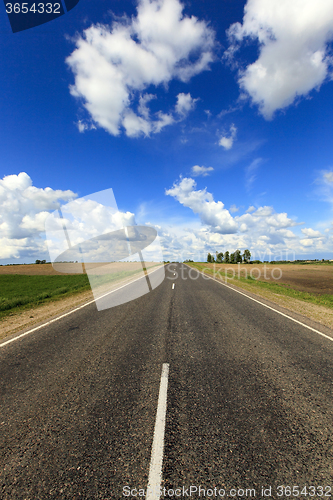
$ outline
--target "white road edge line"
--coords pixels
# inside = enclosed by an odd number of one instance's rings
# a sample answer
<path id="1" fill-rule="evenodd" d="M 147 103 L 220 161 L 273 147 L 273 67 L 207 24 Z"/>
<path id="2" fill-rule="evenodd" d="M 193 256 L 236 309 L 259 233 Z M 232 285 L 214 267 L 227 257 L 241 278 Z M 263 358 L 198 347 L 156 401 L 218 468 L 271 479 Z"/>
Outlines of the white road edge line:
<path id="1" fill-rule="evenodd" d="M 219 284 L 224 286 L 250 299 L 255 302 L 256 302 L 269 309 L 274 311 L 279 314 L 293 321 L 298 324 L 299 324 L 312 331 L 326 338 L 331 341 L 333 341 L 333 338 L 307 325 L 273 308 L 272 307 L 265 304 L 240 291 L 235 289 L 228 285 L 222 282 L 217 280 L 210 276 L 201 272 L 202 271 L 197 271 L 201 274 L 210 279 L 211 279 Z"/>
<path id="2" fill-rule="evenodd" d="M 148 481 L 146 500 L 159 500 L 160 496 L 160 489 L 162 477 L 162 470 L 164 446 L 165 423 L 166 419 L 167 399 L 169 364 L 164 363 L 162 367 L 162 371 L 160 385 L 158 403 L 155 424 L 154 434 L 151 455 L 150 467 Z"/>
<path id="3" fill-rule="evenodd" d="M 176 288 L 175 287 L 175 283 L 172 284 L 172 289 Z"/>
<path id="4" fill-rule="evenodd" d="M 138 278 L 107 293 L 96 299 L 90 301 L 60 316 L 38 326 L 11 339 L 0 344 L 0 348 L 21 338 L 41 328 L 61 319 L 85 307 L 106 296 L 139 280 L 145 278 L 145 275 Z M 162 266 L 159 267 L 150 273 L 151 274 L 162 268 Z"/>

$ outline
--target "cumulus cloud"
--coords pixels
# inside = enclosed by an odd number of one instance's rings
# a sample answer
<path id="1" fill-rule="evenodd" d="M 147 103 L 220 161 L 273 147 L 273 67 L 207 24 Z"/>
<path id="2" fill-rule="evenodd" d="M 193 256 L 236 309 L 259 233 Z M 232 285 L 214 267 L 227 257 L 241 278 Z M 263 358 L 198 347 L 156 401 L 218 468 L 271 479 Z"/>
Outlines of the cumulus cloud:
<path id="1" fill-rule="evenodd" d="M 222 136 L 219 141 L 219 145 L 220 145 L 225 148 L 224 149 L 228 150 L 232 148 L 236 135 L 237 131 L 237 128 L 233 125 L 231 125 L 229 135 Z"/>
<path id="2" fill-rule="evenodd" d="M 151 118 L 147 106 L 152 94 L 144 94 L 145 89 L 151 86 L 167 85 L 173 78 L 186 82 L 192 77 L 207 69 L 213 60 L 214 33 L 204 21 L 199 21 L 195 16 L 189 17 L 183 15 L 183 7 L 179 0 L 139 0 L 136 17 L 119 19 L 113 22 L 111 26 L 96 24 L 85 30 L 76 40 L 76 48 L 66 61 L 75 75 L 75 82 L 70 89 L 72 95 L 80 99 L 94 122 L 111 134 L 116 136 L 120 134 L 121 127 L 125 128 L 126 134 L 132 137 L 158 132 L 165 126 L 173 122 L 171 114 L 158 113 Z M 176 108 L 177 113 L 184 116 L 194 107 L 195 101 L 189 94 L 178 94 Z M 142 96 L 136 111 L 133 110 L 133 103 Z M 84 130 L 82 122 L 80 126 Z"/>
<path id="3" fill-rule="evenodd" d="M 111 201 L 111 208 L 103 202 L 105 197 L 100 201 L 93 196 L 77 199 L 77 194 L 70 190 L 54 190 L 50 187 L 40 188 L 33 186 L 32 180 L 27 173 L 21 172 L 20 174 L 5 176 L 0 182 L 0 259 L 26 259 L 31 262 L 43 256 L 48 259 L 49 250 L 54 260 L 58 255 L 60 247 L 63 251 L 68 247 L 66 239 L 62 238 L 63 248 L 56 243 L 56 239 L 46 239 L 45 228 L 48 227 L 48 237 L 54 231 L 60 230 L 63 237 L 63 223 L 66 227 L 67 234 L 70 238 L 71 246 L 86 240 L 124 227 L 125 226 L 135 226 L 135 218 L 133 212 L 119 212 L 112 194 Z M 60 208 L 64 218 L 52 220 L 59 225 L 53 228 L 50 224 L 50 213 L 55 211 L 57 215 Z"/>
<path id="4" fill-rule="evenodd" d="M 333 236 L 330 231 L 326 232 L 325 236 L 311 228 L 303 228 L 301 238 L 298 233 L 298 226 L 305 223 L 295 221 L 285 212 L 277 213 L 272 206 L 249 207 L 247 211 L 240 215 L 232 216 L 231 212 L 238 210 L 226 210 L 222 201 L 214 201 L 213 195 L 206 190 L 198 190 L 194 178 L 184 178 L 174 183 L 171 189 L 166 190 L 166 195 L 171 196 L 185 207 L 190 208 L 198 217 L 199 225 L 194 221 L 191 228 L 187 221 L 185 226 L 161 231 L 163 244 L 166 249 L 166 254 L 173 258 L 189 258 L 193 256 L 201 260 L 206 258 L 207 252 L 218 250 L 222 251 L 249 248 L 254 256 L 262 260 L 267 260 L 271 258 L 286 259 L 292 259 L 309 251 L 314 252 L 331 251 L 333 240 Z"/>
<path id="5" fill-rule="evenodd" d="M 209 172 L 211 172 L 215 169 L 212 167 L 205 167 L 203 166 L 201 167 L 197 165 L 196 165 L 192 167 L 192 175 L 195 176 L 202 176 L 204 177 L 209 175 Z"/>
<path id="6" fill-rule="evenodd" d="M 318 238 L 324 236 L 318 231 L 314 230 L 311 228 L 302 228 L 301 230 L 303 234 L 307 236 L 307 238 Z"/>
<path id="7" fill-rule="evenodd" d="M 233 233 L 237 231 L 237 224 L 233 219 L 228 210 L 224 208 L 224 204 L 221 202 L 215 202 L 211 193 L 208 193 L 206 189 L 195 191 L 196 183 L 192 178 L 184 178 L 179 183 L 175 183 L 171 189 L 166 190 L 166 194 L 172 196 L 184 206 L 189 208 L 196 214 L 198 214 L 202 222 L 213 228 L 213 231 L 224 234 Z"/>
<path id="8" fill-rule="evenodd" d="M 231 44 L 225 55 L 232 61 L 235 53 L 243 43 L 251 39 L 257 41 L 259 45 L 259 58 L 253 63 L 248 65 L 245 70 L 240 70 L 238 82 L 242 90 L 251 98 L 253 103 L 259 106 L 260 113 L 267 119 L 271 119 L 276 110 L 285 108 L 294 102 L 298 97 L 307 95 L 312 89 L 318 89 L 325 81 L 331 77 L 331 66 L 332 62 L 329 45 L 333 38 L 333 3 L 326 0 L 319 0 L 315 2 L 311 0 L 248 0 L 244 10 L 243 22 L 232 24 L 227 32 Z"/>
<path id="9" fill-rule="evenodd" d="M 192 98 L 190 93 L 187 94 L 183 93 L 179 93 L 177 97 L 176 112 L 183 117 L 189 115 L 187 114 L 195 108 L 195 104 L 198 99 L 194 99 Z"/>
<path id="10" fill-rule="evenodd" d="M 59 208 L 62 202 L 70 200 L 77 196 L 74 192 L 70 191 L 54 190 L 49 187 L 43 188 L 38 188 L 32 185 L 32 181 L 27 173 L 22 172 L 17 175 L 9 175 L 0 180 L 0 259 L 11 258 L 20 258 L 22 251 L 26 254 L 30 252 L 32 256 L 41 249 L 45 253 L 45 248 L 39 234 L 44 231 L 44 224 L 50 210 L 55 210 Z"/>

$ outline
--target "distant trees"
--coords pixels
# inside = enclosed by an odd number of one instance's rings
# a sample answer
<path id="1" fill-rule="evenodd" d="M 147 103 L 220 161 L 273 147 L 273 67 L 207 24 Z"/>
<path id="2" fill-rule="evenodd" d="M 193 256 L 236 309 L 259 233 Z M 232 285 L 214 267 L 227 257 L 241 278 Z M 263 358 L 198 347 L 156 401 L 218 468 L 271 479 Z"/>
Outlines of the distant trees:
<path id="1" fill-rule="evenodd" d="M 216 250 L 216 262 L 218 263 L 222 263 L 223 259 L 223 252 L 217 252 Z"/>
<path id="2" fill-rule="evenodd" d="M 235 263 L 242 263 L 242 258 L 240 250 L 237 249 L 234 254 L 234 259 Z"/>
<path id="3" fill-rule="evenodd" d="M 243 259 L 244 263 L 249 263 L 251 256 L 251 252 L 247 249 L 245 249 L 243 253 Z"/>
<path id="4" fill-rule="evenodd" d="M 38 258 L 35 262 L 35 264 L 46 264 L 46 260 L 38 260 Z"/>
<path id="5" fill-rule="evenodd" d="M 225 253 L 216 251 L 216 261 L 212 254 L 208 252 L 207 258 L 207 262 L 212 263 L 216 262 L 217 263 L 226 263 L 235 264 L 244 262 L 246 264 L 250 263 L 251 255 L 251 250 L 245 249 L 242 255 L 241 252 L 238 248 L 235 252 L 231 253 L 227 250 Z"/>

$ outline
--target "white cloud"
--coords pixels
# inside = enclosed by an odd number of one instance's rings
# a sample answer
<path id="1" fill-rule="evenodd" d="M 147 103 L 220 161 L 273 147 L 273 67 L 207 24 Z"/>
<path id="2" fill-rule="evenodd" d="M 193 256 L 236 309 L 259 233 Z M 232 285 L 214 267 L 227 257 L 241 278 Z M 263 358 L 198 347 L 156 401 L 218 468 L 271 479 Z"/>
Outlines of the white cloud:
<path id="1" fill-rule="evenodd" d="M 43 189 L 34 187 L 28 173 L 22 172 L 17 175 L 9 175 L 0 180 L 0 259 L 25 259 L 29 262 L 42 258 L 48 259 L 48 250 L 55 252 L 58 248 L 54 241 L 45 239 L 45 223 L 48 223 L 50 212 L 62 210 L 64 223 L 73 246 L 80 242 L 123 227 L 135 225 L 134 213 L 128 212 L 119 212 L 112 197 L 111 201 L 112 207 L 108 207 L 89 197 L 76 200 L 77 194 L 70 190 L 54 190 L 49 187 Z M 59 229 L 59 218 L 57 227 L 49 226 L 48 237 L 53 229 Z M 67 242 L 63 240 L 64 246 L 63 250 L 67 249 Z M 61 222 L 61 235 L 63 235 L 63 227 Z M 99 251 L 104 250 L 100 244 Z M 67 213 L 64 208 L 64 202 L 66 207 Z M 54 253 L 53 258 L 58 256 Z"/>
<path id="2" fill-rule="evenodd" d="M 236 136 L 237 130 L 237 128 L 233 125 L 231 125 L 230 130 L 229 136 L 222 136 L 220 140 L 219 139 L 219 144 L 227 150 L 231 149 Z"/>
<path id="3" fill-rule="evenodd" d="M 197 165 L 196 165 L 192 167 L 192 175 L 195 176 L 202 176 L 204 177 L 209 175 L 209 172 L 211 172 L 215 169 L 212 167 L 205 167 L 203 166 L 201 167 Z"/>
<path id="4" fill-rule="evenodd" d="M 38 256 L 38 251 L 45 252 L 45 245 L 40 237 L 40 233 L 44 231 L 44 222 L 50 210 L 55 210 L 60 207 L 62 201 L 67 201 L 76 197 L 76 194 L 69 190 L 64 191 L 60 190 L 54 190 L 48 187 L 44 189 L 33 187 L 31 178 L 24 171 L 19 174 L 6 176 L 0 180 L 0 259 L 20 257 L 23 252 L 25 255 Z"/>
<path id="5" fill-rule="evenodd" d="M 316 238 L 323 237 L 323 235 L 318 231 L 314 230 L 311 228 L 302 228 L 301 230 L 303 234 L 307 236 L 307 238 Z"/>
<path id="6" fill-rule="evenodd" d="M 75 83 L 70 89 L 73 96 L 80 98 L 95 123 L 113 135 L 118 136 L 122 125 L 128 136 L 135 137 L 141 134 L 157 133 L 165 126 L 173 122 L 170 113 L 164 114 L 160 113 L 151 118 L 147 106 L 152 95 L 142 96 L 136 114 L 133 110 L 134 101 L 150 86 L 166 86 L 173 79 L 178 79 L 184 82 L 208 68 L 213 59 L 214 33 L 204 21 L 199 21 L 195 16 L 189 17 L 182 15 L 183 7 L 179 0 L 139 0 L 136 17 L 114 21 L 111 26 L 96 24 L 85 30 L 76 40 L 76 48 L 66 61 L 75 75 Z M 195 101 L 189 94 L 178 94 L 176 109 L 183 116 L 194 107 Z M 84 123 L 78 126 L 84 130 Z"/>
<path id="7" fill-rule="evenodd" d="M 187 94 L 183 93 L 179 93 L 177 97 L 176 111 L 179 115 L 183 116 L 187 116 L 189 112 L 193 110 L 195 108 L 195 104 L 198 99 L 194 99 L 192 98 L 190 93 Z"/>
<path id="8" fill-rule="evenodd" d="M 199 259 L 205 259 L 208 251 L 223 250 L 221 251 L 249 248 L 255 257 L 261 260 L 268 260 L 275 257 L 279 260 L 296 258 L 308 252 L 331 252 L 333 247 L 333 236 L 329 230 L 324 236 L 313 228 L 303 228 L 301 234 L 307 236 L 302 238 L 297 234 L 297 229 L 300 224 L 288 216 L 286 212 L 276 213 L 272 206 L 264 206 L 256 208 L 252 205 L 243 215 L 232 216 L 221 201 L 214 201 L 212 194 L 205 190 L 197 190 L 194 179 L 184 178 L 174 184 L 172 188 L 166 191 L 167 195 L 171 196 L 198 215 L 201 223 L 201 228 L 195 220 L 190 226 L 187 216 L 182 228 L 180 222 L 178 227 L 173 226 L 163 233 L 163 245 L 171 258 L 189 258 L 194 255 Z"/>
<path id="9" fill-rule="evenodd" d="M 230 214 L 228 210 L 224 208 L 224 204 L 221 202 L 215 202 L 212 195 L 205 190 L 207 189 L 195 191 L 196 183 L 192 178 L 184 178 L 178 183 L 174 183 L 173 187 L 165 192 L 166 194 L 171 196 L 180 202 L 183 206 L 188 207 L 196 214 L 198 214 L 202 222 L 213 228 L 213 231 L 224 234 L 233 233 L 237 231 L 237 225 Z"/>
<path id="10" fill-rule="evenodd" d="M 249 39 L 257 40 L 259 44 L 259 56 L 257 60 L 239 72 L 239 85 L 244 92 L 249 95 L 253 103 L 257 104 L 262 115 L 267 119 L 271 119 L 276 110 L 285 108 L 291 104 L 300 96 L 305 96 L 313 89 L 319 89 L 323 82 L 330 77 L 330 68 L 332 61 L 330 54 L 329 42 L 333 40 L 333 3 L 326 0 L 268 0 L 248 0 L 244 11 L 243 24 L 237 23 L 230 26 L 228 33 L 231 45 L 225 55 L 232 60 L 241 43 Z"/>

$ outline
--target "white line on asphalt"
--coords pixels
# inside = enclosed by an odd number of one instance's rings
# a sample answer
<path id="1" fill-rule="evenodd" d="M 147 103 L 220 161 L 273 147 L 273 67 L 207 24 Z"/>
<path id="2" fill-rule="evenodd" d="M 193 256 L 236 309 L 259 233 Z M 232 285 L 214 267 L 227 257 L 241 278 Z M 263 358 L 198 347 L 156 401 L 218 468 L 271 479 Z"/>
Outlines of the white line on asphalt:
<path id="1" fill-rule="evenodd" d="M 117 288 L 116 289 L 109 292 L 96 299 L 90 301 L 62 315 L 34 328 L 11 339 L 0 344 L 0 348 L 21 338 L 37 330 L 73 313 L 85 307 L 106 296 L 139 280 L 145 278 L 145 276 L 141 276 L 141 277 Z M 159 267 L 159 268 L 151 272 L 150 274 L 160 269 L 162 267 Z"/>
<path id="2" fill-rule="evenodd" d="M 218 280 L 217 280 L 210 276 L 199 271 L 197 271 L 201 274 L 202 274 L 210 279 L 211 279 L 219 284 L 224 286 L 250 299 L 255 302 L 256 302 L 273 311 L 291 320 L 320 335 L 326 338 L 331 341 L 333 341 L 333 338 L 307 325 L 295 319 L 290 316 L 283 313 L 263 303 L 256 299 L 255 299 L 248 295 Z"/>
<path id="3" fill-rule="evenodd" d="M 147 490 L 146 500 L 159 500 L 160 496 L 160 489 L 162 477 L 162 469 L 164 445 L 164 439 L 166 415 L 167 403 L 168 376 L 169 372 L 169 364 L 164 363 L 162 367 L 162 371 L 160 385 L 158 403 L 155 424 L 149 474 Z"/>
<path id="4" fill-rule="evenodd" d="M 173 290 L 175 287 L 175 283 L 173 283 L 172 288 Z"/>

